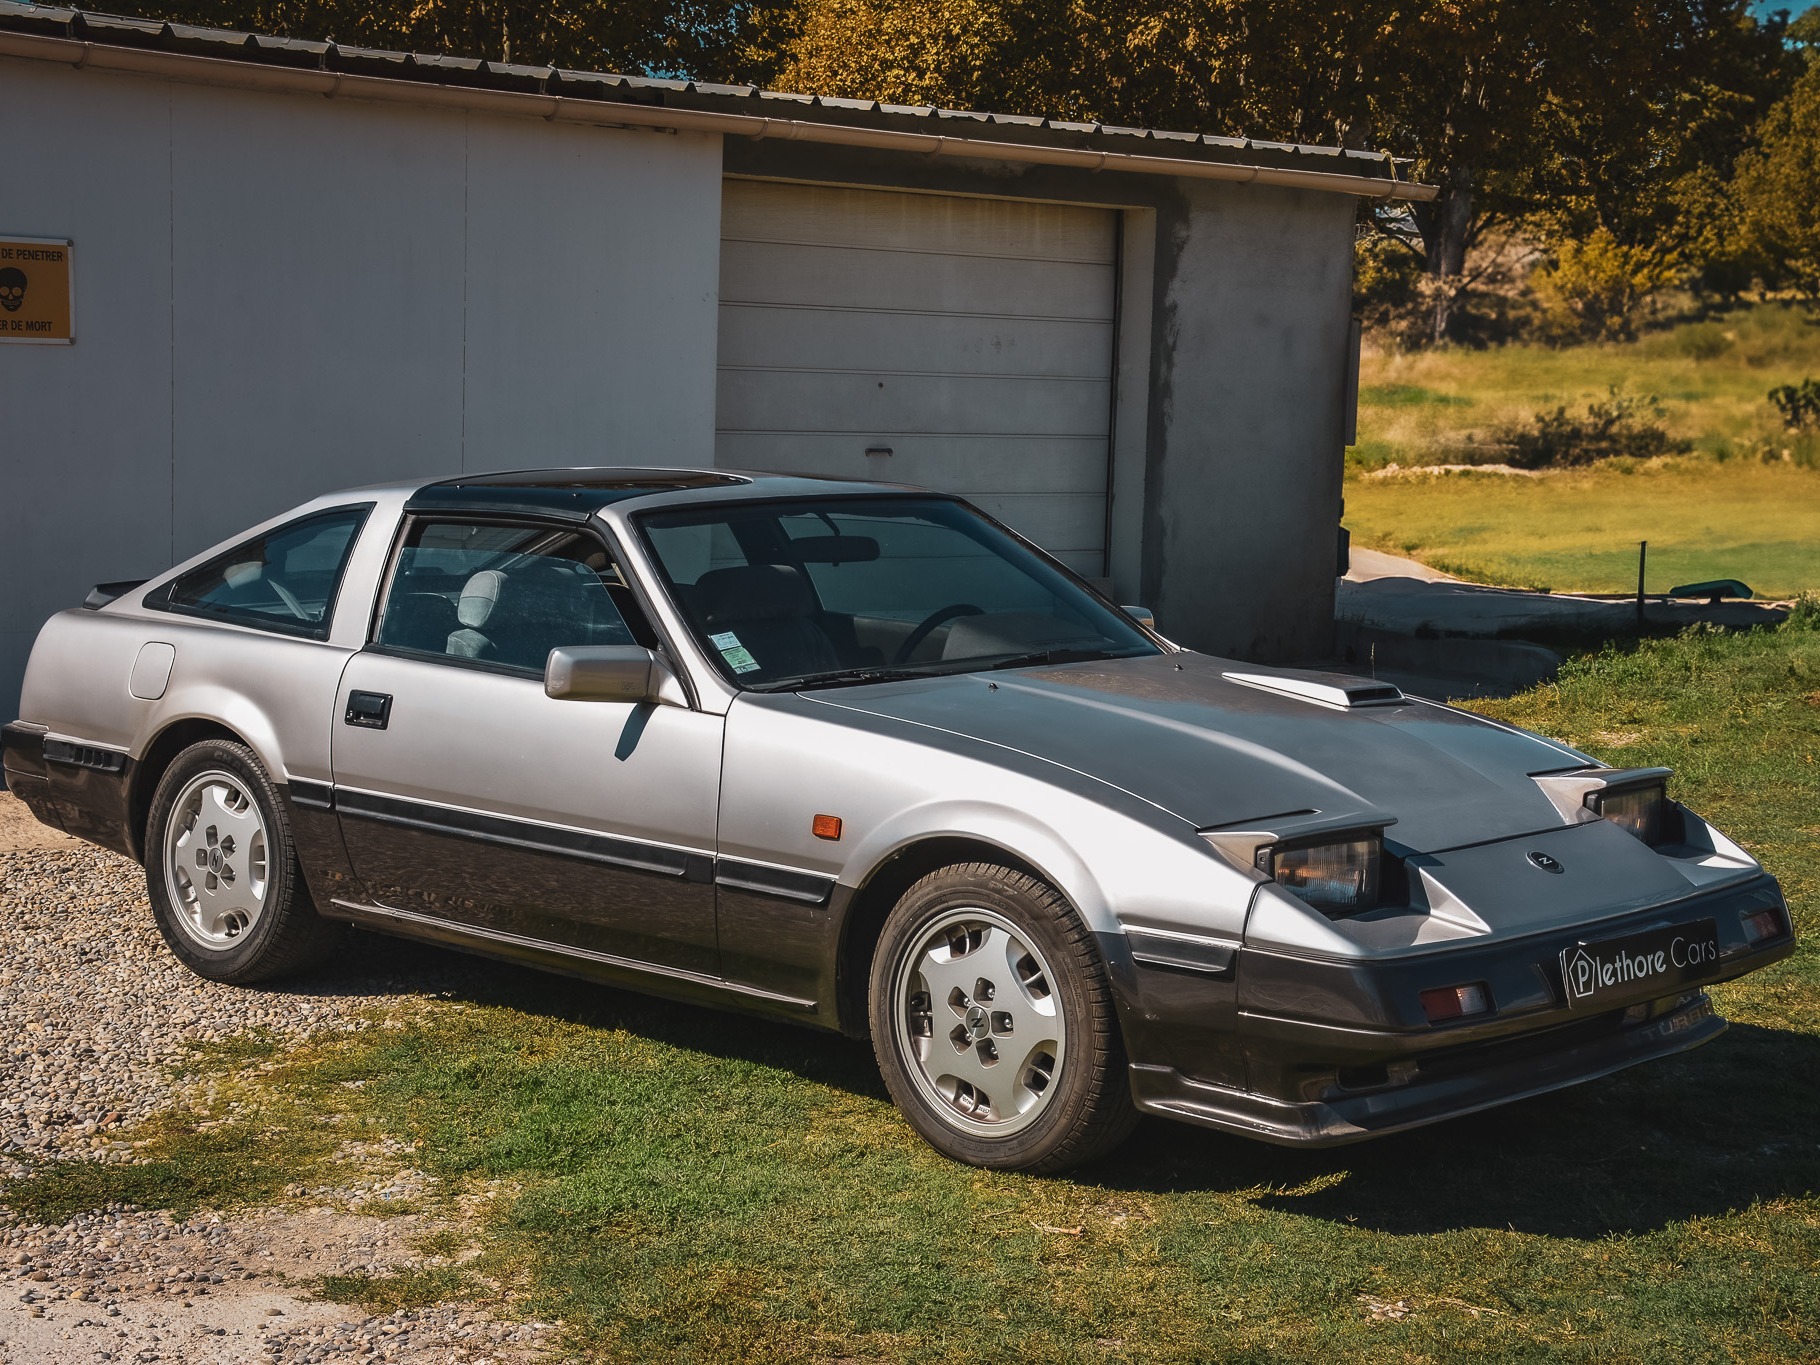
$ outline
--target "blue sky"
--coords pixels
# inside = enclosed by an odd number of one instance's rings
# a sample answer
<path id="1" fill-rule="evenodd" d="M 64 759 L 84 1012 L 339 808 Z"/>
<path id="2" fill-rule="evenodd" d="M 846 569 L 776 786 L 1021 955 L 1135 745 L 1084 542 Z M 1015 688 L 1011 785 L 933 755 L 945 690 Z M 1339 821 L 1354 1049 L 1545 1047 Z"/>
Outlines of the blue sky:
<path id="1" fill-rule="evenodd" d="M 1792 15 L 1800 14 L 1811 7 L 1820 0 L 1757 0 L 1752 6 L 1753 11 L 1761 16 L 1766 16 L 1780 9 L 1785 9 Z"/>

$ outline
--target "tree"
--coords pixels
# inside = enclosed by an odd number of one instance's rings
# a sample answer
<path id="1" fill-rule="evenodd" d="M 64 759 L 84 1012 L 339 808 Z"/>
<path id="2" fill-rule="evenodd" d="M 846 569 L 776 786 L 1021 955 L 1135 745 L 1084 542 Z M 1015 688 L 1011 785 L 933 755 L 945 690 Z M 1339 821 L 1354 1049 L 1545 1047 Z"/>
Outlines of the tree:
<path id="1" fill-rule="evenodd" d="M 1814 60 L 1789 94 L 1768 113 L 1759 131 L 1760 147 L 1740 160 L 1735 187 L 1746 236 L 1761 253 L 1776 264 L 1787 280 L 1811 303 L 1820 304 L 1820 60 Z"/>
<path id="2" fill-rule="evenodd" d="M 743 59 L 749 45 L 749 5 L 710 4 L 708 0 L 560 0 L 550 5 L 528 0 L 151 0 L 144 12 L 150 17 L 185 23 L 394 49 L 597 70 L 720 78 Z"/>
<path id="3" fill-rule="evenodd" d="M 1379 148 L 1414 161 L 1414 174 L 1441 187 L 1436 202 L 1410 207 L 1433 300 L 1433 334 L 1447 335 L 1471 246 L 1496 226 L 1576 194 L 1587 201 L 1581 232 L 1600 225 L 1628 246 L 1651 238 L 1624 209 L 1672 163 L 1677 175 L 1721 142 L 1733 156 L 1752 117 L 1774 94 L 1785 57 L 1778 30 L 1751 19 L 1747 0 L 1504 0 L 1362 0 L 1344 7 L 1310 0 L 1107 0 L 1091 5 L 1055 0 L 800 0 L 774 34 L 769 67 L 783 84 L 809 92 L 1014 110 L 1067 118 Z M 1701 111 L 1719 105 L 1730 111 L 1716 135 Z"/>

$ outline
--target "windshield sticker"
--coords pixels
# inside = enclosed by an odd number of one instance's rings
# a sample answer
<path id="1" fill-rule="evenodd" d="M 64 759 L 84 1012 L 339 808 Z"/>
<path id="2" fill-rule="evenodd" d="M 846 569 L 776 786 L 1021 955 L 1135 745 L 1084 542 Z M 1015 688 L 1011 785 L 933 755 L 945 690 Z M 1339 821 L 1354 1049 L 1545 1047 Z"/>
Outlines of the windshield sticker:
<path id="1" fill-rule="evenodd" d="M 734 632 L 723 632 L 709 636 L 711 643 L 719 650 L 724 660 L 736 673 L 741 674 L 757 670 L 760 666 L 741 643 Z"/>

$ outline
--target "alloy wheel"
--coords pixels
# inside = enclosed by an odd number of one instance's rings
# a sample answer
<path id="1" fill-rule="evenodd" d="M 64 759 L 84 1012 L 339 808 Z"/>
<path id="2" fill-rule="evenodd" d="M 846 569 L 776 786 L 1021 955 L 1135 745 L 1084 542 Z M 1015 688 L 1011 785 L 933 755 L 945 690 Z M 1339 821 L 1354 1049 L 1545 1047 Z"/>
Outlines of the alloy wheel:
<path id="1" fill-rule="evenodd" d="M 267 830 L 257 802 L 238 776 L 215 769 L 193 778 L 178 794 L 165 829 L 163 862 L 166 886 L 179 928 L 200 946 L 217 951 L 235 947 L 258 922 L 265 907 L 270 878 Z"/>
<path id="2" fill-rule="evenodd" d="M 1066 1022 L 1054 987 L 1052 970 L 1035 943 L 1009 919 L 979 907 L 947 911 L 919 933 L 895 966 L 892 992 L 893 1016 L 902 1052 L 916 1086 L 950 1125 L 973 1136 L 1006 1137 L 1030 1127 L 1045 1111 L 1066 1060 Z"/>

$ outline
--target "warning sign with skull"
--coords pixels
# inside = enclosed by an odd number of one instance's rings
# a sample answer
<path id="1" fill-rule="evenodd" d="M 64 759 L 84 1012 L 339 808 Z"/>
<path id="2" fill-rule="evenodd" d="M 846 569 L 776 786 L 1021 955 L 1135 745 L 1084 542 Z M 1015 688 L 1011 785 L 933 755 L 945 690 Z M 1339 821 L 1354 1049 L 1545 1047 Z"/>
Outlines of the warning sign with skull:
<path id="1" fill-rule="evenodd" d="M 73 308 L 72 243 L 64 239 L 19 238 L 0 236 L 0 342 L 68 344 L 73 341 Z"/>

